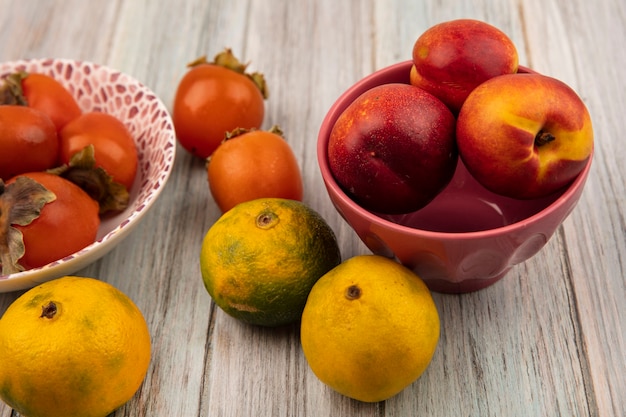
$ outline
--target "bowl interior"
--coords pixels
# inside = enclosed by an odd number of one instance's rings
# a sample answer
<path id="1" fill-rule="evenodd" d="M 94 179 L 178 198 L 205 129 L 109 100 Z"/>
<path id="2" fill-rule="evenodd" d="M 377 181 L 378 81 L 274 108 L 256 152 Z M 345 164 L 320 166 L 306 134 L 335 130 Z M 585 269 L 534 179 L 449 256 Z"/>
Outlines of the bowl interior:
<path id="1" fill-rule="evenodd" d="M 540 199 L 526 200 L 518 200 L 495 194 L 487 190 L 474 179 L 464 166 L 460 158 L 454 177 L 448 186 L 432 201 L 422 209 L 408 214 L 396 215 L 375 214 L 381 218 L 397 224 L 420 230 L 448 233 L 460 233 L 475 232 L 495 229 L 514 224 L 530 217 L 540 212 L 553 203 L 562 195 L 563 190 Z"/>

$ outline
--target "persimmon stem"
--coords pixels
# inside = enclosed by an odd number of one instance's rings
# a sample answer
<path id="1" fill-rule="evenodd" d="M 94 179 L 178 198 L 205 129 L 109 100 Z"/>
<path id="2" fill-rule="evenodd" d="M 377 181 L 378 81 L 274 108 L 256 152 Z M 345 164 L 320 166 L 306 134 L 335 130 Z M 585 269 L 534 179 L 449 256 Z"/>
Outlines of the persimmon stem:
<path id="1" fill-rule="evenodd" d="M 546 132 L 542 130 L 540 130 L 536 136 L 535 139 L 535 145 L 538 146 L 542 146 L 555 140 L 556 138 L 555 136 L 548 132 Z"/>
<path id="2" fill-rule="evenodd" d="M 216 65 L 228 69 L 244 76 L 254 83 L 259 90 L 263 98 L 266 99 L 269 97 L 269 92 L 265 78 L 263 74 L 259 72 L 247 72 L 248 63 L 243 63 L 237 59 L 230 48 L 225 48 L 223 52 L 218 53 L 214 58 L 212 62 L 208 62 L 206 55 L 201 56 L 188 64 L 187 67 L 192 68 L 201 65 Z"/>
<path id="3" fill-rule="evenodd" d="M 125 209 L 128 205 L 129 199 L 129 193 L 125 186 L 114 181 L 112 176 L 110 175 L 101 167 L 96 166 L 94 146 L 90 144 L 81 150 L 75 153 L 70 159 L 69 164 L 65 164 L 47 171 L 53 174 L 58 175 L 77 185 L 99 203 L 99 211 L 101 215 L 110 212 L 118 212 Z"/>
<path id="4" fill-rule="evenodd" d="M 10 74 L 4 78 L 4 84 L 0 88 L 0 104 L 5 105 L 14 105 L 27 106 L 28 104 L 23 92 L 22 81 L 29 75 L 25 72 L 22 71 Z"/>

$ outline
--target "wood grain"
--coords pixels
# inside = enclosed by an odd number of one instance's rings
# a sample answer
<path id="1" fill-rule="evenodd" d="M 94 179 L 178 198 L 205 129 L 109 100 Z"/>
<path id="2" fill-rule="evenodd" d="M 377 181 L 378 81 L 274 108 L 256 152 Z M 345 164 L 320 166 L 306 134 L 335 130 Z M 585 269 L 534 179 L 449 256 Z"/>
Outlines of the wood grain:
<path id="1" fill-rule="evenodd" d="M 433 294 L 442 318 L 442 336 L 432 364 L 421 378 L 397 396 L 382 403 L 366 404 L 345 398 L 323 385 L 309 369 L 301 350 L 297 325 L 275 330 L 252 327 L 235 321 L 213 305 L 200 278 L 198 256 L 203 235 L 220 214 L 209 193 L 203 163 L 178 148 L 174 171 L 162 197 L 132 235 L 101 260 L 77 273 L 111 282 L 134 299 L 146 317 L 152 334 L 153 360 L 145 381 L 136 396 L 113 416 L 378 416 L 584 416 L 617 417 L 626 415 L 626 165 L 625 128 L 626 89 L 620 73 L 626 65 L 626 6 L 622 0 L 591 2 L 584 0 L 478 0 L 471 2 L 380 0 L 341 2 L 333 0 L 274 1 L 234 0 L 197 0 L 165 1 L 0 0 L 0 57 L 1 61 L 38 57 L 60 57 L 89 60 L 120 69 L 145 83 L 171 108 L 177 82 L 185 71 L 186 63 L 205 53 L 210 57 L 228 46 L 254 69 L 265 73 L 270 89 L 265 125 L 280 124 L 300 163 L 305 181 L 305 202 L 324 216 L 338 237 L 344 258 L 370 252 L 334 209 L 326 193 L 317 165 L 316 142 L 319 126 L 330 105 L 348 86 L 375 70 L 410 57 L 413 42 L 426 28 L 443 20 L 464 17 L 483 19 L 508 33 L 518 47 L 521 63 L 566 82 L 580 94 L 592 113 L 596 142 L 593 168 L 580 203 L 544 249 L 533 258 L 515 268 L 499 283 L 475 293 L 460 295 Z M 4 311 L 22 292 L 0 294 L 0 312 Z M 18 416 L 0 403 L 0 417 Z"/>

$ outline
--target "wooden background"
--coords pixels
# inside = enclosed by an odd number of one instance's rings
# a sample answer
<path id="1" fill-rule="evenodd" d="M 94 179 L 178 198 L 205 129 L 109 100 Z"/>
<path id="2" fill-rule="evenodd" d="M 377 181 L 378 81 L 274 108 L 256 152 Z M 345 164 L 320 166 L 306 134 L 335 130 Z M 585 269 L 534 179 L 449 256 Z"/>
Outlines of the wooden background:
<path id="1" fill-rule="evenodd" d="M 325 217 L 338 236 L 344 258 L 369 252 L 331 206 L 316 163 L 316 137 L 322 119 L 333 101 L 349 86 L 372 71 L 409 58 L 414 41 L 425 29 L 441 21 L 464 17 L 482 19 L 504 30 L 518 46 L 521 63 L 566 82 L 578 92 L 591 111 L 596 137 L 596 150 L 593 168 L 580 203 L 546 247 L 532 259 L 514 268 L 501 282 L 479 292 L 462 295 L 433 294 L 442 318 L 442 335 L 433 362 L 421 378 L 397 396 L 383 403 L 365 404 L 338 395 L 318 381 L 308 367 L 300 348 L 297 326 L 276 330 L 257 328 L 238 323 L 214 307 L 200 280 L 198 255 L 203 235 L 220 214 L 208 191 L 203 162 L 191 157 L 179 148 L 174 172 L 161 199 L 132 235 L 100 261 L 77 273 L 106 280 L 127 293 L 145 313 L 153 339 L 153 361 L 141 390 L 114 416 L 336 416 L 587 416 L 620 417 L 626 415 L 626 151 L 625 141 L 626 84 L 620 72 L 626 65 L 626 3 L 622 0 L 474 0 L 470 1 L 400 0 L 276 0 L 131 0 L 0 0 L 0 61 L 51 56 L 93 61 L 124 71 L 151 87 L 169 107 L 187 62 L 203 54 L 211 56 L 228 46 L 254 70 L 264 71 L 270 87 L 265 125 L 280 124 L 299 159 L 305 182 L 305 202 Z M 0 294 L 0 313 L 22 293 Z M 0 417 L 16 416 L 8 407 L 0 404 Z"/>

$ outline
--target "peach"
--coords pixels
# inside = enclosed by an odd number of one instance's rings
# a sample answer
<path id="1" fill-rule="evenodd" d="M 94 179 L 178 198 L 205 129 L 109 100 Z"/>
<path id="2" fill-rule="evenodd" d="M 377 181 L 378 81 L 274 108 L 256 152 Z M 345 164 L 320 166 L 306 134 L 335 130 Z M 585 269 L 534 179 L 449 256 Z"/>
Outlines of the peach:
<path id="1" fill-rule="evenodd" d="M 593 131 L 589 112 L 581 99 L 568 85 L 554 78 L 536 73 L 532 74 L 517 73 L 492 78 L 474 89 L 465 102 L 458 116 L 456 137 L 460 155 L 468 170 L 478 182 L 493 192 L 513 198 L 528 199 L 543 197 L 569 184 L 584 168 L 592 152 L 593 144 Z"/>
<path id="2" fill-rule="evenodd" d="M 368 210 L 389 214 L 409 213 L 424 207 L 448 184 L 454 174 L 458 158 L 455 140 L 455 119 L 449 109 L 439 100 L 423 90 L 407 84 L 393 83 L 375 87 L 363 93 L 342 112 L 335 123 L 329 137 L 328 152 L 329 166 L 337 182 L 351 198 Z"/>
<path id="3" fill-rule="evenodd" d="M 412 53 L 414 67 L 411 72 L 411 83 L 431 93 L 442 101 L 456 114 L 471 91 L 486 80 L 499 75 L 515 73 L 518 67 L 518 53 L 511 39 L 499 29 L 482 21 L 470 19 L 458 19 L 440 23 L 426 30 L 415 42 Z"/>

